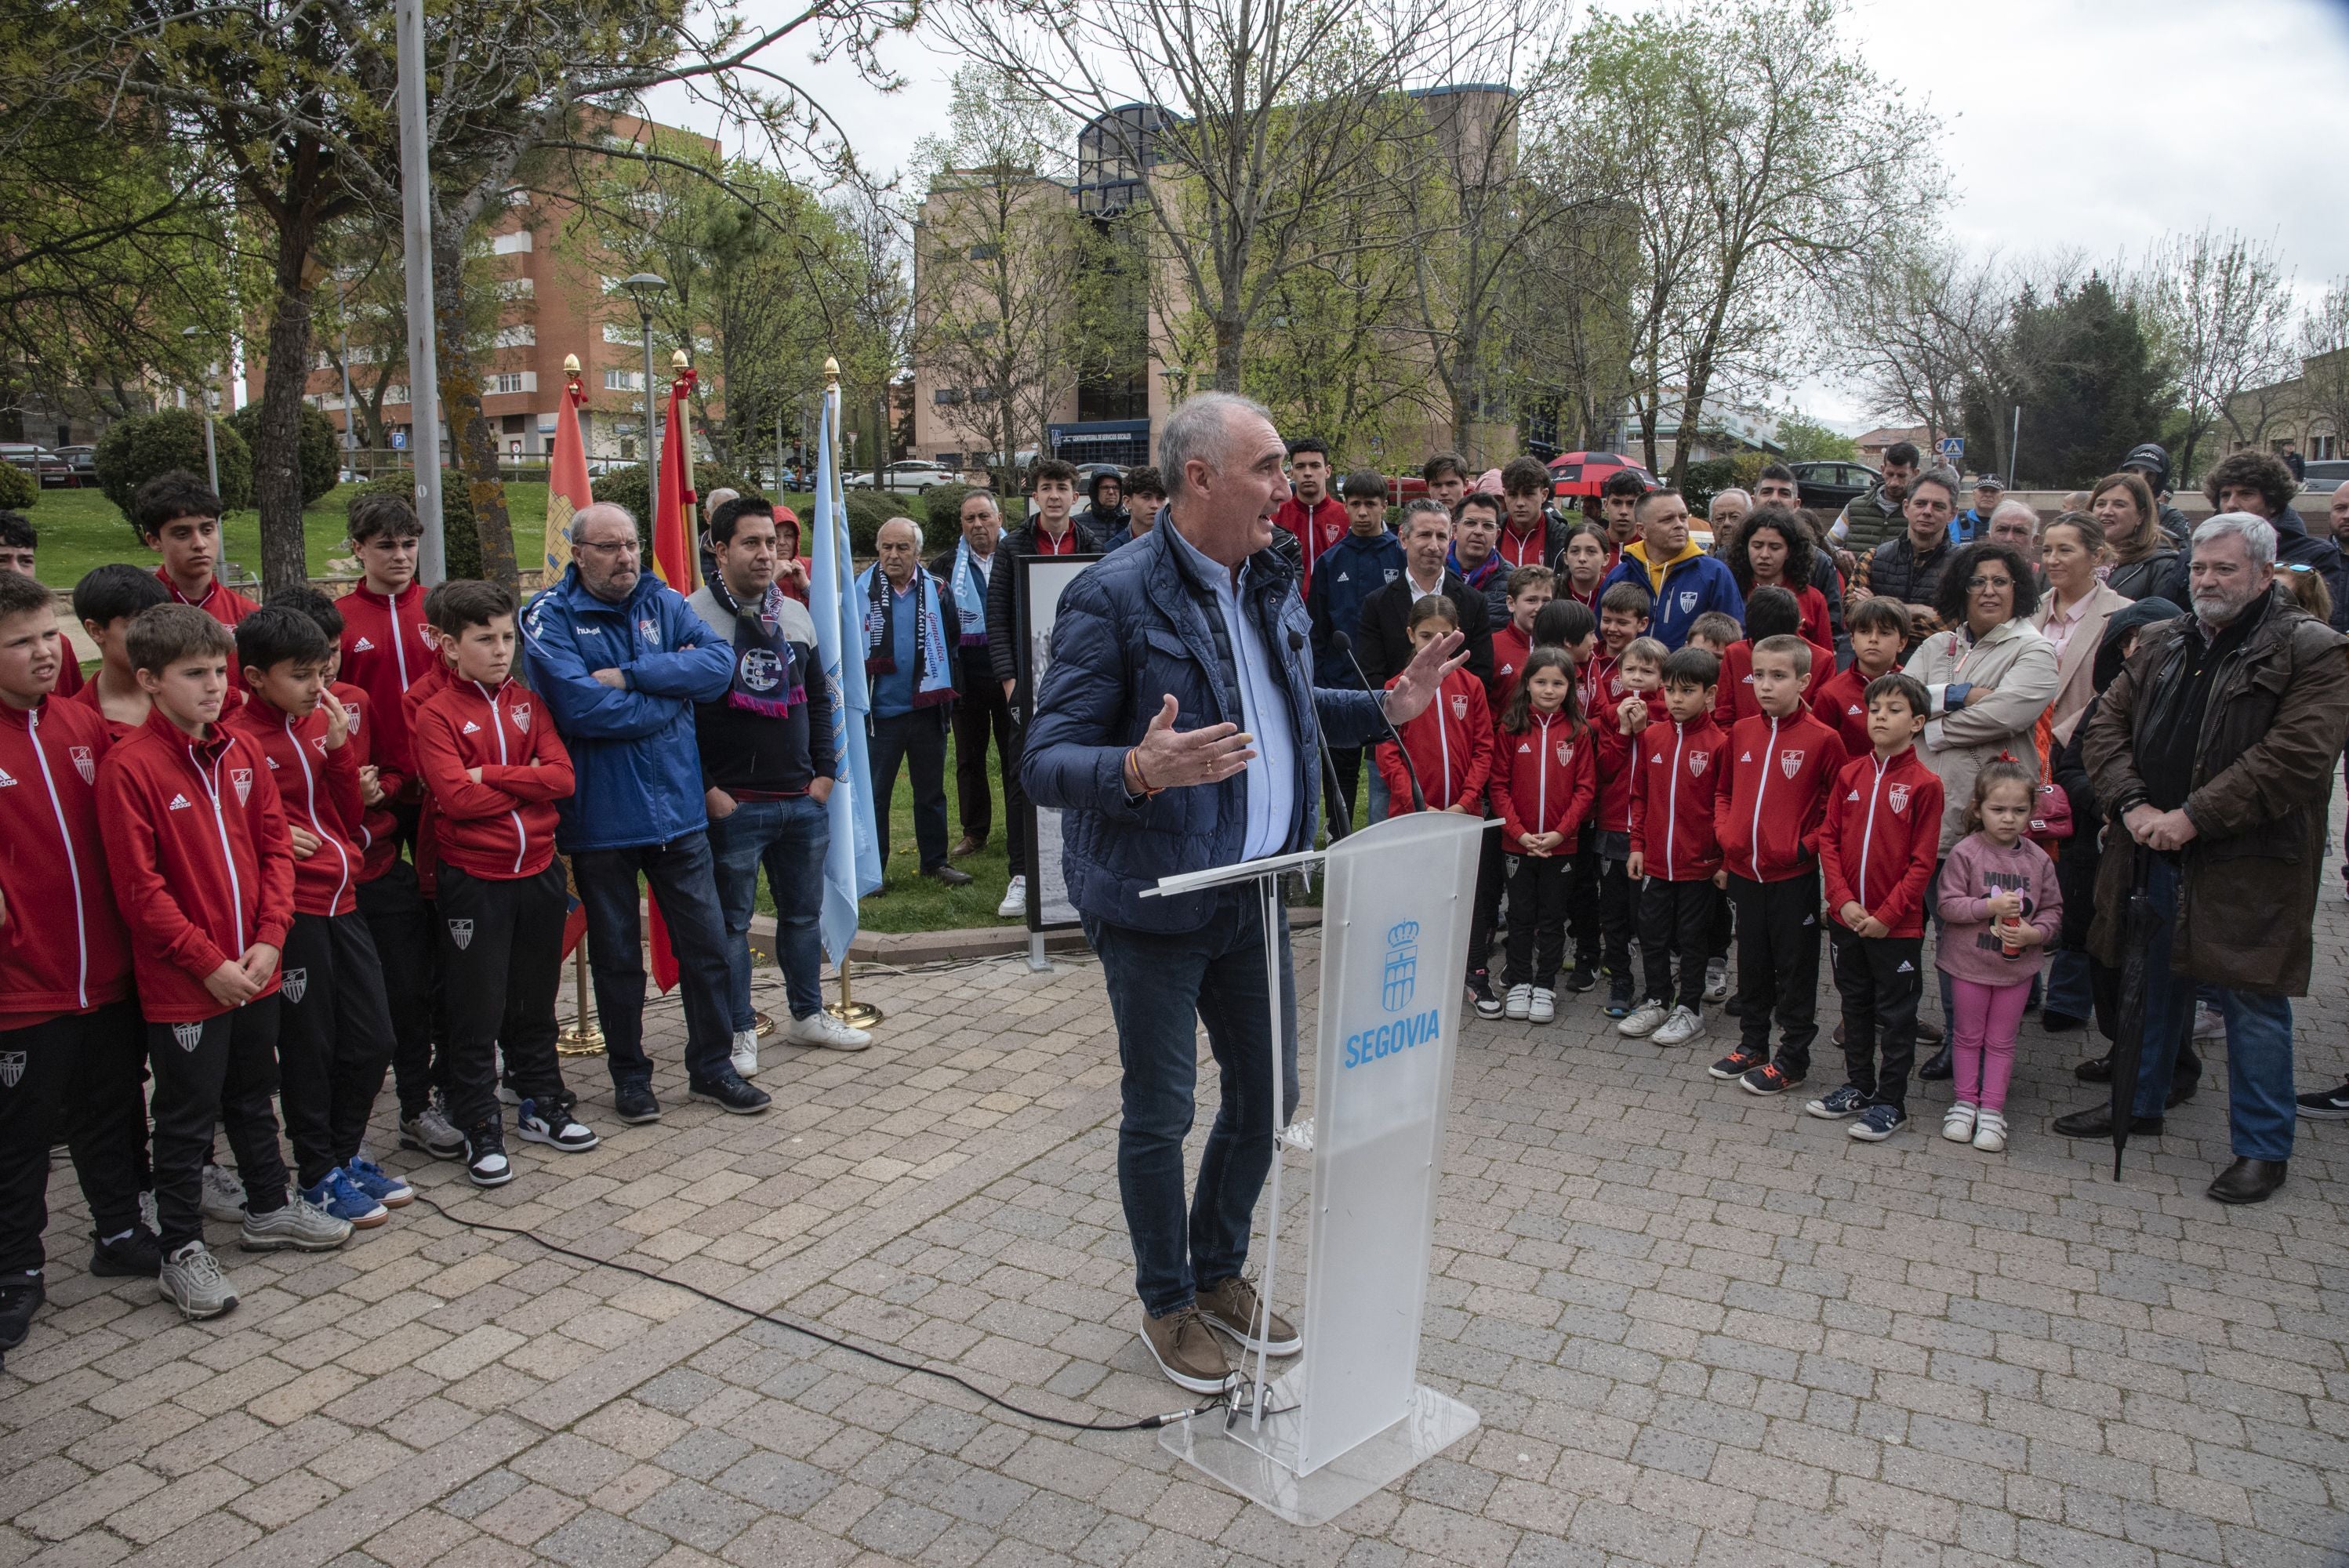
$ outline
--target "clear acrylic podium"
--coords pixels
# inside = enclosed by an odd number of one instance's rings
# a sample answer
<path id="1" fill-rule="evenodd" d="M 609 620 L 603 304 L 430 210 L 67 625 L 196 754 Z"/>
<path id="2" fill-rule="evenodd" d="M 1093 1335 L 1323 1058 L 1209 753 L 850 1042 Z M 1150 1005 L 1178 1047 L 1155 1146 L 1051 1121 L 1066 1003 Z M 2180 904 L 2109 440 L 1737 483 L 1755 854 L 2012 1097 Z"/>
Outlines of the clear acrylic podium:
<path id="1" fill-rule="evenodd" d="M 1449 1089 L 1464 994 L 1463 980 L 1484 821 L 1460 814 L 1413 813 L 1372 825 L 1331 847 L 1163 880 L 1156 892 L 1168 895 L 1253 881 L 1264 907 L 1276 1083 L 1284 1028 L 1278 980 L 1281 876 L 1321 862 L 1325 875 L 1312 1155 L 1312 1198 L 1301 1357 L 1278 1377 L 1268 1377 L 1263 1356 L 1244 1361 L 1236 1408 L 1167 1427 L 1160 1439 L 1168 1450 L 1291 1523 L 1322 1524 L 1476 1429 L 1477 1411 L 1417 1382 L 1418 1354 Z M 1294 1144 L 1276 1124 L 1260 1295 L 1268 1313 L 1279 1285 L 1282 1149 Z"/>

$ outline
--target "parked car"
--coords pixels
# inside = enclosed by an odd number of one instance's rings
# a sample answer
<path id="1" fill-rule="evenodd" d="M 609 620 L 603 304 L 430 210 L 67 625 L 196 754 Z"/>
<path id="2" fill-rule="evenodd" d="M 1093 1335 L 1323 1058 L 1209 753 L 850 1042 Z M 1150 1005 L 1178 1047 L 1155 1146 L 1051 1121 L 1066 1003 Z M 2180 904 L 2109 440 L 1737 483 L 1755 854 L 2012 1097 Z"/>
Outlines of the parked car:
<path id="1" fill-rule="evenodd" d="M 68 488 L 77 486 L 79 482 L 71 462 L 52 450 L 33 443 L 0 443 L 0 459 L 32 474 L 42 488 Z"/>
<path id="2" fill-rule="evenodd" d="M 936 486 L 961 480 L 960 472 L 926 459 L 905 459 L 888 465 L 883 473 L 883 482 L 878 488 L 896 494 L 920 494 Z M 848 482 L 852 488 L 874 489 L 871 474 L 868 469 L 863 476 L 850 476 Z"/>
<path id="3" fill-rule="evenodd" d="M 95 447 L 90 445 L 73 445 L 56 449 L 57 455 L 70 463 L 78 484 L 85 487 L 96 486 L 97 481 L 95 464 Z"/>
<path id="4" fill-rule="evenodd" d="M 1877 470 L 1857 462 L 1838 460 L 1815 460 L 1790 464 L 1796 477 L 1799 499 L 1806 507 L 1829 513 L 1839 511 L 1847 502 L 1873 490 L 1881 479 Z"/>
<path id="5" fill-rule="evenodd" d="M 2349 459 L 2323 459 L 2305 462 L 2302 487 L 2305 493 L 2330 496 L 2344 483 L 2349 483 Z"/>

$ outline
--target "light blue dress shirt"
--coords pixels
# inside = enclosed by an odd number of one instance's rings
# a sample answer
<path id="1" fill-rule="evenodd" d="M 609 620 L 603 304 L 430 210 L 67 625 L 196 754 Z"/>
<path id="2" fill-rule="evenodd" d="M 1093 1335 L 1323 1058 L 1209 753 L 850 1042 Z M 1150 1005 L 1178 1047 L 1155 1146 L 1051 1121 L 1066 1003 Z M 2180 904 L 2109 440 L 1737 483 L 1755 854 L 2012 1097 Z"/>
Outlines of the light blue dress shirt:
<path id="1" fill-rule="evenodd" d="M 1193 568 L 1211 587 L 1233 651 L 1242 702 L 1241 727 L 1254 738 L 1256 757 L 1247 765 L 1242 780 L 1247 815 L 1242 858 L 1251 860 L 1285 851 L 1296 806 L 1298 732 L 1289 707 L 1283 676 L 1254 621 L 1244 612 L 1231 570 L 1204 555 L 1171 526 L 1166 529 L 1175 545 L 1186 553 Z M 1244 565 L 1240 577 L 1244 583 L 1250 568 Z"/>

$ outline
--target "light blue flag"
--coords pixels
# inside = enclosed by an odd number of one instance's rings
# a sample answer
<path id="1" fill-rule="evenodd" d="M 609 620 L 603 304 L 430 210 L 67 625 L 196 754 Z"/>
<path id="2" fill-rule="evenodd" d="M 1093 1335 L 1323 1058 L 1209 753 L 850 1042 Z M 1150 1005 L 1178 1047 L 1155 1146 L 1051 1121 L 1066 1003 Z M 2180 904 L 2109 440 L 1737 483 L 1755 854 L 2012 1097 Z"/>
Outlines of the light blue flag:
<path id="1" fill-rule="evenodd" d="M 820 929 L 823 947 L 835 966 L 843 960 L 858 928 L 858 899 L 882 885 L 865 727 L 871 703 L 864 663 L 864 609 L 854 593 L 844 496 L 832 455 L 837 394 L 828 392 L 823 404 L 812 524 L 811 606 L 822 669 L 832 700 L 836 781 L 828 804 L 830 831 Z"/>

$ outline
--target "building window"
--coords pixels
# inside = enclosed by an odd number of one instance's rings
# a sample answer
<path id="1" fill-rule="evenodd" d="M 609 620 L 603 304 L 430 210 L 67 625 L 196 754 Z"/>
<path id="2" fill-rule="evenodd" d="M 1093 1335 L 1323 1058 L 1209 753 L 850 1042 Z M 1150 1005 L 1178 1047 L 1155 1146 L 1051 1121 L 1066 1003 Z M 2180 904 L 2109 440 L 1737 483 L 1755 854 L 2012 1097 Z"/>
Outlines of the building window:
<path id="1" fill-rule="evenodd" d="M 968 259 L 975 262 L 979 262 L 994 260 L 1001 255 L 1001 248 L 999 243 L 984 242 L 969 247 Z"/>
<path id="2" fill-rule="evenodd" d="M 2339 456 L 2338 438 L 2332 432 L 2312 433 L 2309 438 L 2307 457 L 2308 460 L 2323 461 L 2335 460 Z"/>
<path id="3" fill-rule="evenodd" d="M 934 403 L 938 406 L 951 406 L 960 404 L 964 399 L 964 394 L 959 388 L 942 387 L 936 390 L 934 394 Z"/>
<path id="4" fill-rule="evenodd" d="M 639 392 L 644 389 L 644 377 L 641 371 L 607 368 L 604 373 L 603 383 L 605 390 Z"/>
<path id="5" fill-rule="evenodd" d="M 508 233 L 497 235 L 492 238 L 492 253 L 500 255 L 532 252 L 534 248 L 534 238 L 532 230 L 523 229 Z"/>
<path id="6" fill-rule="evenodd" d="M 536 390 L 536 376 L 534 371 L 498 373 L 490 377 L 485 391 L 495 394 L 532 393 Z"/>

